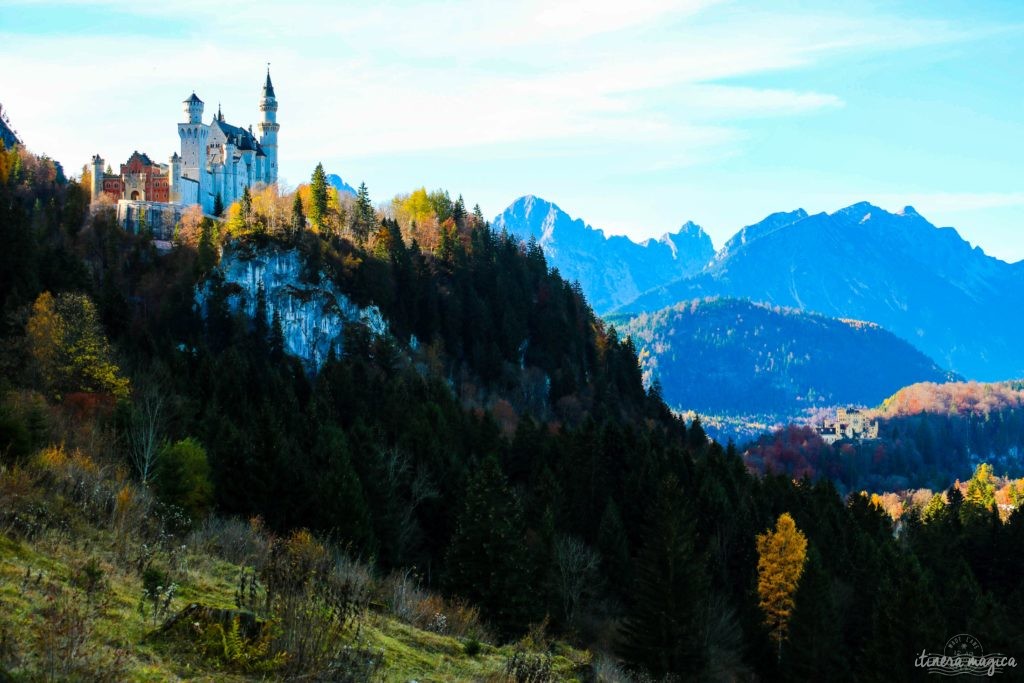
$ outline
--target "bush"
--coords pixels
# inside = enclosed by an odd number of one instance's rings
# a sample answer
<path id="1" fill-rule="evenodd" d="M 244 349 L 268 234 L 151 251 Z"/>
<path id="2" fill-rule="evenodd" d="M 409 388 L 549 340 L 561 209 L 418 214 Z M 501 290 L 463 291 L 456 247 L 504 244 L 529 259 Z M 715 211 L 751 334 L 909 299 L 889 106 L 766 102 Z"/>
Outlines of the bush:
<path id="1" fill-rule="evenodd" d="M 431 596 L 421 588 L 411 568 L 393 572 L 383 583 L 383 602 L 388 612 L 400 620 L 409 623 L 414 623 L 423 616 L 419 607 Z"/>
<path id="2" fill-rule="evenodd" d="M 605 655 L 601 654 L 596 657 L 592 665 L 593 678 L 600 683 L 632 683 L 633 679 L 623 667 L 613 659 Z"/>
<path id="3" fill-rule="evenodd" d="M 41 572 L 34 582 L 25 582 L 21 590 L 40 591 L 43 605 L 38 611 L 38 618 L 31 630 L 31 637 L 26 639 L 27 649 L 20 657 L 25 680 L 125 680 L 127 653 L 122 650 L 111 650 L 96 639 L 96 617 L 106 606 L 102 604 L 87 604 L 78 591 L 69 591 L 59 584 L 43 580 Z"/>
<path id="4" fill-rule="evenodd" d="M 269 552 L 270 541 L 263 530 L 262 523 L 257 517 L 247 521 L 236 518 L 207 517 L 188 535 L 187 544 L 198 552 L 203 552 L 215 555 L 229 562 L 242 566 L 252 565 L 258 568 L 262 567 Z"/>
<path id="5" fill-rule="evenodd" d="M 207 515 L 211 507 L 213 499 L 213 487 L 210 477 L 210 469 L 205 449 L 195 439 L 187 438 L 170 445 L 166 445 L 158 456 L 156 477 L 157 491 L 162 499 L 181 508 L 193 519 L 201 519 Z"/>
<path id="6" fill-rule="evenodd" d="M 508 680 L 517 683 L 545 683 L 555 680 L 552 669 L 552 658 L 550 654 L 542 654 L 534 655 L 528 654 L 522 650 L 518 650 L 507 660 L 504 672 Z"/>
<path id="7" fill-rule="evenodd" d="M 282 651 L 271 655 L 271 633 L 269 628 L 264 627 L 255 638 L 247 638 L 240 626 L 241 620 L 236 616 L 227 628 L 218 623 L 212 624 L 207 631 L 207 655 L 216 658 L 229 669 L 246 673 L 269 673 L 280 669 L 287 662 L 287 656 Z"/>
<path id="8" fill-rule="evenodd" d="M 443 597 L 423 589 L 410 568 L 392 573 L 383 584 L 383 601 L 388 612 L 400 620 L 426 630 L 462 638 L 467 637 L 488 641 L 494 639 L 481 622 L 479 609 L 461 598 L 447 600 Z"/>
<path id="9" fill-rule="evenodd" d="M 370 680 L 382 663 L 382 657 L 368 651 L 359 643 L 360 607 L 354 599 L 353 587 L 340 577 L 330 553 L 307 530 L 294 531 L 287 539 L 275 539 L 265 564 L 259 572 L 259 578 L 266 591 L 265 612 L 274 625 L 270 651 L 276 656 L 281 653 L 288 655 L 284 670 L 287 676 L 346 681 Z"/>
<path id="10" fill-rule="evenodd" d="M 92 557 L 75 568 L 71 581 L 74 585 L 85 593 L 87 601 L 91 604 L 96 595 L 105 590 L 107 586 L 106 573 L 97 558 Z"/>
<path id="11" fill-rule="evenodd" d="M 465 654 L 470 657 L 474 657 L 480 653 L 482 648 L 481 644 L 476 638 L 471 638 L 464 643 L 464 650 Z"/>
<path id="12" fill-rule="evenodd" d="M 138 607 L 139 611 L 143 618 L 150 617 L 155 624 L 169 613 L 172 602 L 178 587 L 170 578 L 167 572 L 154 565 L 149 565 L 143 571 L 143 588 Z"/>

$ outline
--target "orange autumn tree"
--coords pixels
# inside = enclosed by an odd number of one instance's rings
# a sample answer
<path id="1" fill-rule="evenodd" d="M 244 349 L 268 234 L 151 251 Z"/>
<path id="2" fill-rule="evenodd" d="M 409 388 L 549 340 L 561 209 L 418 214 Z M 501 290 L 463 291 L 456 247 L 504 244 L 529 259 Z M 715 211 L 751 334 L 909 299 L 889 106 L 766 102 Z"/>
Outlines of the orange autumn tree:
<path id="1" fill-rule="evenodd" d="M 778 519 L 774 531 L 769 530 L 757 536 L 758 564 L 758 585 L 759 605 L 765 616 L 765 622 L 771 632 L 771 637 L 777 644 L 780 660 L 782 643 L 786 639 L 790 618 L 794 608 L 794 598 L 806 559 L 807 549 L 807 537 L 800 531 L 789 513 L 783 513 Z"/>

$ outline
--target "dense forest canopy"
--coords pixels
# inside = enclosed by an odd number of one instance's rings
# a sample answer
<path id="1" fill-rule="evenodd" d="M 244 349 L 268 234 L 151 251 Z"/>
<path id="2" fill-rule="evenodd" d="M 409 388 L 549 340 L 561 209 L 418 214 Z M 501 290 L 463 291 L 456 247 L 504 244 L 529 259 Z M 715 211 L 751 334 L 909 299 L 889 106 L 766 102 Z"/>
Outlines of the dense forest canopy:
<path id="1" fill-rule="evenodd" d="M 912 345 L 876 325 L 859 321 L 835 319 L 809 312 L 735 299 L 710 297 L 682 302 L 657 312 L 611 318 L 635 339 L 647 383 L 660 382 L 664 399 L 675 408 L 717 415 L 774 415 L 783 421 L 813 407 L 848 404 L 875 405 L 900 388 L 921 381 L 943 381 L 953 377 Z"/>
<path id="2" fill-rule="evenodd" d="M 656 390 L 644 391 L 634 343 L 598 321 L 578 289 L 547 268 L 540 248 L 493 232 L 478 212 L 444 192 L 416 191 L 377 211 L 364 184 L 353 199 L 326 188 L 321 167 L 292 195 L 259 189 L 225 210 L 224 221 L 196 215 L 182 222 L 173 248 L 158 252 L 149 234 L 126 234 L 104 210 L 89 214 L 87 191 L 78 183 L 57 178 L 52 163 L 17 148 L 0 153 L 0 275 L 3 403 L 0 412 L 0 481 L 47 445 L 49 411 L 118 435 L 106 457 L 180 513 L 182 532 L 208 514 L 255 517 L 279 535 L 305 528 L 335 540 L 379 569 L 413 568 L 425 586 L 475 602 L 499 639 L 516 638 L 538 623 L 565 639 L 619 656 L 632 671 L 699 680 L 911 679 L 921 650 L 937 650 L 952 633 L 971 632 L 992 651 L 1019 652 L 1024 591 L 1018 560 L 1024 555 L 1024 512 L 1001 517 L 955 489 L 924 509 L 904 514 L 899 536 L 882 506 L 859 493 L 843 498 L 829 480 L 750 474 L 739 454 L 707 439 L 698 419 L 687 425 L 670 413 Z M 306 278 L 329 278 L 355 300 L 379 306 L 395 334 L 376 338 L 356 324 L 347 329 L 344 350 L 314 374 L 282 351 L 280 322 L 257 301 L 255 317 L 232 312 L 215 293 L 203 318 L 195 305 L 196 285 L 204 281 L 217 293 L 219 248 L 229 240 L 258 249 L 270 243 L 302 253 Z M 74 363 L 46 363 L 51 358 L 78 358 L 70 346 L 42 356 L 29 340 L 66 311 L 91 308 L 102 340 L 87 334 L 107 384 L 83 383 Z M 770 530 L 807 540 L 800 557 L 771 557 Z"/>

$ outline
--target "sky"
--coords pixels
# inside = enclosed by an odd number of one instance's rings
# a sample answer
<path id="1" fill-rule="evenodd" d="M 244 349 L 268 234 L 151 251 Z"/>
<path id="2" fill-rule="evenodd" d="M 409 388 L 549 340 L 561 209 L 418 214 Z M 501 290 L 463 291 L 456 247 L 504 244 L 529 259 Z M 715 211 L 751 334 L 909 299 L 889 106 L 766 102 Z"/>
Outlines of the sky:
<path id="1" fill-rule="evenodd" d="M 676 230 L 689 219 L 705 227 L 718 248 L 741 227 L 781 210 L 833 211 L 863 199 L 894 212 L 909 204 L 938 226 L 954 225 L 966 240 L 1007 261 L 1024 260 L 1024 6 L 1020 0 L 748 1 L 738 0 L 568 0 L 389 2 L 183 0 L 133 4 L 117 0 L 0 0 L 0 103 L 29 148 L 57 159 L 73 175 L 97 152 L 115 168 L 137 149 L 163 161 L 179 148 L 176 129 L 184 99 L 194 91 L 205 101 L 207 121 L 220 103 L 227 121 L 239 126 L 258 122 L 258 101 L 268 61 L 279 103 L 281 180 L 292 185 L 307 181 L 317 161 L 355 186 L 364 180 L 378 203 L 419 187 L 444 188 L 494 217 L 521 194 L 541 196 L 607 233 L 642 239 Z"/>

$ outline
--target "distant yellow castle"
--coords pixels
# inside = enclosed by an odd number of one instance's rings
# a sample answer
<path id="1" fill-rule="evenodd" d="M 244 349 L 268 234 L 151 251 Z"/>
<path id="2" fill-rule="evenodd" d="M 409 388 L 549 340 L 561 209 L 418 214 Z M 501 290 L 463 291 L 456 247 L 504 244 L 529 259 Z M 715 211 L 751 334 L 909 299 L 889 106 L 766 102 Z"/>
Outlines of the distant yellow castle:
<path id="1" fill-rule="evenodd" d="M 838 408 L 835 421 L 826 419 L 821 426 L 817 428 L 818 435 L 827 443 L 832 444 L 841 439 L 855 440 L 870 440 L 878 438 L 879 430 L 878 420 L 868 423 L 866 415 L 858 409 Z"/>

